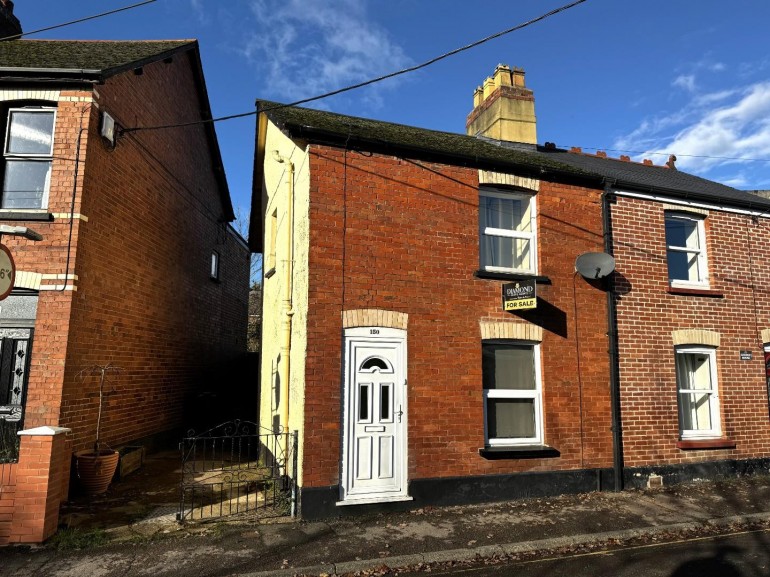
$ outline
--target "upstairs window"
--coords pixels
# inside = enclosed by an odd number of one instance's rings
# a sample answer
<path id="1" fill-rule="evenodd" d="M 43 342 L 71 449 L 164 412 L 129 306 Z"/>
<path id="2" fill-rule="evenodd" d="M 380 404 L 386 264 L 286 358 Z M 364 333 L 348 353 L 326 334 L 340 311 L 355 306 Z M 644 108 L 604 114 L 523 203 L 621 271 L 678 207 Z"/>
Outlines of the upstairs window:
<path id="1" fill-rule="evenodd" d="M 26 108 L 13 108 L 8 111 L 4 141 L 4 165 L 2 199 L 2 208 L 17 209 L 38 209 L 47 207 L 50 182 L 53 150 L 53 137 L 55 121 L 55 110 L 50 108 L 30 107 Z"/>
<path id="2" fill-rule="evenodd" d="M 676 367 L 680 422 L 681 439 L 713 438 L 721 436 L 720 414 L 716 374 L 715 350 L 710 348 L 696 347 L 677 347 L 676 352 Z"/>
<path id="3" fill-rule="evenodd" d="M 482 374 L 483 384 L 486 443 L 490 446 L 521 445 L 533 445 L 542 443 L 542 417 L 539 360 L 539 345 L 513 341 L 511 342 L 482 342 Z"/>
<path id="4" fill-rule="evenodd" d="M 529 194 L 510 192 L 500 189 L 481 189 L 480 194 L 479 228 L 480 246 L 480 265 L 483 271 L 536 274 L 536 262 L 535 197 Z"/>
<path id="5" fill-rule="evenodd" d="M 709 285 L 706 253 L 705 232 L 704 219 L 696 216 L 672 213 L 667 213 L 665 217 L 665 226 L 669 283 L 672 286 L 705 288 Z"/>

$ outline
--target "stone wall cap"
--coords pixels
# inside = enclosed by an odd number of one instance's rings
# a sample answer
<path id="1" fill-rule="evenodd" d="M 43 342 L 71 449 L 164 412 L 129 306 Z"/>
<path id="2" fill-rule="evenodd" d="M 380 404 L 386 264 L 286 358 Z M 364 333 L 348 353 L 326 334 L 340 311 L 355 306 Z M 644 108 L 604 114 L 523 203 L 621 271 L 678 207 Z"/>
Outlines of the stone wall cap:
<path id="1" fill-rule="evenodd" d="M 71 429 L 62 427 L 42 426 L 34 428 L 20 431 L 16 434 L 20 436 L 54 436 L 64 434 L 71 432 Z"/>

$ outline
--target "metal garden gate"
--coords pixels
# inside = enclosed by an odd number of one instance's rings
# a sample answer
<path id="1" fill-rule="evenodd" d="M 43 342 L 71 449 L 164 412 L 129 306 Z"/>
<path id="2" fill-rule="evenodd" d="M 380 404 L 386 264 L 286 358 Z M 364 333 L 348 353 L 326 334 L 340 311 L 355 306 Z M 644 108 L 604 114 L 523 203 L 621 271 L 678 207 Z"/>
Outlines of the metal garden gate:
<path id="1" fill-rule="evenodd" d="M 251 422 L 237 420 L 222 424 L 196 436 L 192 430 L 180 444 L 182 460 L 182 475 L 178 521 L 203 520 L 248 513 L 260 518 L 296 515 L 297 432 L 272 433 Z"/>

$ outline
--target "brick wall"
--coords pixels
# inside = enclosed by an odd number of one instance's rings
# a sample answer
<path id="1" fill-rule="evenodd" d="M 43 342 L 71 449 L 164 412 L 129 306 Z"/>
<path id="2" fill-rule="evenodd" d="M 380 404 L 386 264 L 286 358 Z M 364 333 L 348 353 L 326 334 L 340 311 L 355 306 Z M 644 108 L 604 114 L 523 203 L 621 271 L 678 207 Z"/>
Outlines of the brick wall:
<path id="1" fill-rule="evenodd" d="M 71 452 L 71 443 L 65 434 L 67 429 L 50 429 L 25 431 L 22 435 L 18 463 L 0 464 L 0 546 L 12 543 L 42 543 L 57 530 L 60 503 L 66 498 L 68 490 Z"/>
<path id="2" fill-rule="evenodd" d="M 478 269 L 478 170 L 311 146 L 309 296 L 303 486 L 329 486 L 339 482 L 342 311 L 352 309 L 382 309 L 408 313 L 409 479 L 612 466 L 611 449 L 605 293 L 574 274 L 574 260 L 582 252 L 602 250 L 600 191 L 543 182 L 538 196 L 539 271 L 551 279 L 552 285 L 539 285 L 540 307 L 535 313 L 506 313 L 501 310 L 501 281 L 476 279 L 472 273 Z M 484 460 L 477 451 L 484 443 L 480 321 L 523 319 L 543 325 L 542 362 L 545 441 L 562 453 L 559 458 Z"/>
<path id="3" fill-rule="evenodd" d="M 770 425 L 762 348 L 761 331 L 770 327 L 770 304 L 766 298 L 770 285 L 770 220 L 763 218 L 755 221 L 749 216 L 710 210 L 705 220 L 710 284 L 723 298 L 669 294 L 663 204 L 620 197 L 612 208 L 617 271 L 621 276 L 618 316 L 620 369 L 625 465 L 635 466 L 763 457 L 770 456 Z M 721 343 L 716 352 L 721 411 L 722 433 L 737 444 L 735 449 L 690 450 L 677 448 L 679 430 L 674 351 L 672 330 L 705 329 L 721 334 Z M 740 350 L 752 351 L 753 360 L 740 360 Z"/>
<path id="4" fill-rule="evenodd" d="M 110 363 L 120 367 L 120 374 L 112 377 L 102 420 L 102 438 L 113 446 L 183 425 L 185 404 L 199 389 L 220 390 L 225 398 L 229 386 L 222 369 L 235 358 L 245 354 L 249 253 L 228 230 L 203 125 L 180 129 L 140 132 L 121 137 L 114 151 L 96 134 L 89 139 L 81 208 L 89 221 L 80 225 L 75 271 L 78 276 L 78 290 L 72 297 L 61 424 L 72 428 L 76 451 L 92 442 L 98 407 L 98 378 L 77 375 L 85 367 Z M 197 120 L 204 105 L 198 100 L 188 54 L 176 55 L 171 63 L 145 65 L 143 75 L 125 74 L 112 78 L 98 88 L 98 106 L 112 114 L 120 126 L 150 126 Z M 220 253 L 220 281 L 213 281 L 209 275 L 212 250 Z M 98 109 L 91 108 L 89 120 L 92 132 L 98 125 Z"/>
<path id="5" fill-rule="evenodd" d="M 12 528 L 16 487 L 16 472 L 18 465 L 15 463 L 0 464 L 0 546 L 8 544 Z"/>

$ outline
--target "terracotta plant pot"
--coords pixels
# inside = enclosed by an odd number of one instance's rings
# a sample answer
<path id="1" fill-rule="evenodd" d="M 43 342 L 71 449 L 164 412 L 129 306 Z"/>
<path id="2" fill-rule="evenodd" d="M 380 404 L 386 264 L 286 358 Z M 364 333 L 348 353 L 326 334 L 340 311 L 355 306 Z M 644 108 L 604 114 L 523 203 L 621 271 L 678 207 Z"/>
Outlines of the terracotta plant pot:
<path id="1" fill-rule="evenodd" d="M 89 495 L 98 495 L 104 493 L 109 486 L 116 470 L 119 460 L 119 453 L 111 450 L 102 450 L 97 453 L 92 450 L 79 451 L 75 453 L 76 468 L 76 472 L 80 487 Z"/>

